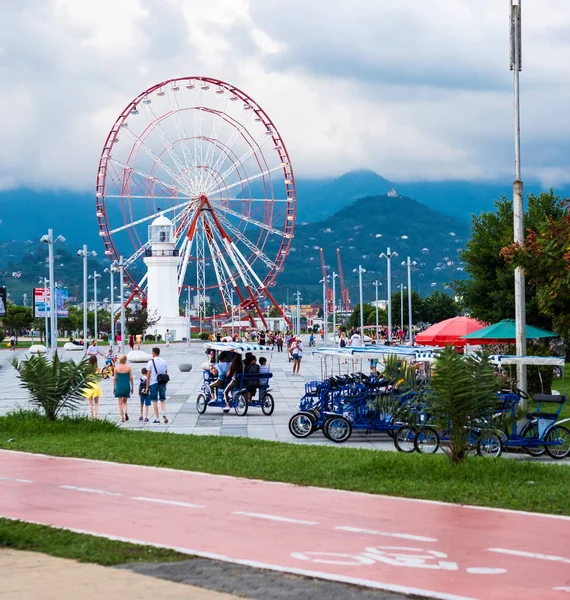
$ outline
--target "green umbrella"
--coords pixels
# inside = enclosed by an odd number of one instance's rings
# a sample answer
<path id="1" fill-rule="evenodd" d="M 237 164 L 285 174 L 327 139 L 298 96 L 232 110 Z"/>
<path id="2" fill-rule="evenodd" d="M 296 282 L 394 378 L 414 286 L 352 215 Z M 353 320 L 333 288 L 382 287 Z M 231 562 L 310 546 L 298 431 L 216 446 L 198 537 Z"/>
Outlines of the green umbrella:
<path id="1" fill-rule="evenodd" d="M 501 340 L 516 340 L 516 327 L 514 319 L 505 319 L 497 323 L 463 336 L 461 338 L 482 343 L 490 343 Z M 558 337 L 558 334 L 534 327 L 526 324 L 526 338 L 530 339 L 552 337 Z"/>

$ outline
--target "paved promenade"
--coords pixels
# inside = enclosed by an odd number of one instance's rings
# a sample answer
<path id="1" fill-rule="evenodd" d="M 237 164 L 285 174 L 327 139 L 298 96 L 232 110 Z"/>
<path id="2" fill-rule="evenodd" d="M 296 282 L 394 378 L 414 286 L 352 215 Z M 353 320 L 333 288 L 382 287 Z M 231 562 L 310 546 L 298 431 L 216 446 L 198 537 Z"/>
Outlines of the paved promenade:
<path id="1" fill-rule="evenodd" d="M 570 518 L 355 493 L 188 472 L 5 451 L 0 451 L 0 516 L 34 522 L 102 536 L 165 547 L 216 560 L 442 600 L 565 600 L 570 590 Z"/>
<path id="2" fill-rule="evenodd" d="M 286 352 L 278 353 L 275 349 L 271 359 L 271 369 L 274 375 L 271 381 L 272 394 L 275 399 L 275 411 L 271 417 L 264 416 L 259 408 L 251 408 L 246 417 L 239 417 L 232 411 L 225 416 L 220 408 L 209 408 L 204 415 L 198 415 L 195 406 L 195 401 L 202 382 L 202 372 L 200 366 L 206 358 L 202 342 L 194 341 L 190 344 L 173 344 L 168 348 L 161 344 L 161 356 L 168 361 L 171 380 L 167 389 L 168 425 L 138 422 L 140 402 L 137 396 L 129 401 L 129 421 L 120 427 L 186 434 L 243 436 L 267 440 L 332 445 L 319 431 L 305 440 L 296 440 L 288 431 L 288 423 L 292 414 L 297 411 L 299 399 L 303 396 L 305 382 L 321 378 L 321 360 L 311 355 L 307 337 L 300 375 L 292 376 L 292 366 L 288 361 Z M 0 350 L 0 415 L 16 408 L 27 406 L 27 392 L 20 387 L 16 372 L 8 361 L 15 355 L 7 350 Z M 393 441 L 385 435 L 371 435 L 355 432 L 345 446 L 394 450 Z M 101 384 L 104 396 L 100 401 L 99 416 L 119 421 L 118 405 L 112 394 L 112 382 L 103 380 Z M 180 372 L 177 365 L 186 361 L 193 365 L 193 369 L 189 374 Z M 60 349 L 61 355 L 65 358 L 71 357 L 78 360 L 82 352 L 64 352 Z M 144 364 L 133 364 L 133 371 L 137 379 Z M 23 358 L 27 353 L 22 348 L 16 355 Z M 150 353 L 152 347 L 147 345 L 142 348 Z M 104 362 L 100 356 L 100 366 Z M 84 409 L 87 414 L 87 401 Z"/>

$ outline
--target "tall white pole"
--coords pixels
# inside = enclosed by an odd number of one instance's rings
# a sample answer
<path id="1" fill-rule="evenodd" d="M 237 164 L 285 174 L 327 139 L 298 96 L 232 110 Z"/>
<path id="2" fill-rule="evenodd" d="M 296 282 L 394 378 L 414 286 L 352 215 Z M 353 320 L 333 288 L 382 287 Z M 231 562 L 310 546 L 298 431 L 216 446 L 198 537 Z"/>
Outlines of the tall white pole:
<path id="1" fill-rule="evenodd" d="M 374 284 L 376 289 L 375 295 L 376 305 L 375 315 L 376 337 L 376 343 L 378 343 L 379 339 L 379 308 L 378 303 L 379 305 L 378 289 L 380 282 L 376 280 Z"/>
<path id="2" fill-rule="evenodd" d="M 332 316 L 333 318 L 332 329 L 333 343 L 333 347 L 336 347 L 336 281 L 335 281 L 338 276 L 338 274 L 333 271 L 332 276 L 332 308 L 333 312 Z"/>
<path id="3" fill-rule="evenodd" d="M 111 305 L 110 309 L 111 323 L 111 345 L 110 343 L 111 348 L 114 348 L 115 340 L 115 335 L 114 312 L 114 281 L 113 268 L 113 264 L 111 264 L 109 269 L 110 281 L 110 297 Z"/>
<path id="4" fill-rule="evenodd" d="M 403 284 L 400 284 L 400 305 L 401 303 L 400 312 L 400 327 L 402 332 L 403 332 L 404 324 L 404 312 L 403 314 L 404 307 L 404 303 L 403 292 L 404 288 Z"/>
<path id="5" fill-rule="evenodd" d="M 300 318 L 300 304 L 301 296 L 300 291 L 297 291 L 295 295 L 296 296 L 297 310 L 297 316 L 296 320 L 297 322 L 297 335 L 300 335 L 301 331 Z"/>
<path id="6" fill-rule="evenodd" d="M 412 316 L 412 296 L 411 273 L 411 261 L 410 257 L 407 257 L 407 270 L 408 292 L 408 322 L 409 332 L 408 330 L 410 346 L 413 342 L 412 325 L 413 321 Z"/>
<path id="7" fill-rule="evenodd" d="M 88 276 L 87 272 L 88 268 L 88 252 L 87 245 L 84 245 L 82 253 L 83 259 L 83 327 L 84 349 L 85 354 L 87 350 L 88 324 Z"/>
<path id="8" fill-rule="evenodd" d="M 124 265 L 123 256 L 120 256 L 119 260 L 120 288 L 120 313 L 121 335 L 120 353 L 124 355 L 125 349 L 125 313 L 124 290 Z"/>
<path id="9" fill-rule="evenodd" d="M 55 291 L 54 268 L 54 258 L 53 245 L 54 241 L 53 234 L 53 229 L 48 229 L 48 255 L 49 275 L 50 297 L 49 305 L 50 317 L 50 345 L 53 352 L 57 351 L 57 336 L 54 331 L 54 307 Z"/>
<path id="10" fill-rule="evenodd" d="M 97 340 L 98 338 L 98 317 L 97 294 L 97 279 L 99 275 L 95 269 L 93 274 L 94 286 L 94 339 Z"/>
<path id="11" fill-rule="evenodd" d="M 360 306 L 360 332 L 363 346 L 364 344 L 364 324 L 363 303 L 363 290 L 362 275 L 364 271 L 361 265 L 359 265 L 359 284 Z"/>
<path id="12" fill-rule="evenodd" d="M 48 296 L 48 278 L 44 277 L 44 303 L 45 325 L 45 342 L 47 349 L 50 346 L 48 337 L 49 333 L 49 327 L 48 304 L 47 300 Z"/>
<path id="13" fill-rule="evenodd" d="M 234 315 L 234 291 L 232 288 L 231 293 L 231 320 L 232 340 L 233 340 L 235 334 Z"/>
<path id="14" fill-rule="evenodd" d="M 387 258 L 387 297 L 388 319 L 388 341 L 391 341 L 392 337 L 392 319 L 391 276 L 391 259 L 398 256 L 397 252 L 392 252 L 388 246 L 386 253 L 381 253 L 380 258 Z"/>
<path id="15" fill-rule="evenodd" d="M 524 204 L 523 183 L 521 179 L 521 166 L 520 95 L 519 74 L 522 69 L 522 41 L 521 8 L 522 0 L 511 0 L 511 54 L 510 67 L 513 72 L 514 106 L 514 122 L 515 180 L 513 184 L 513 207 L 514 229 L 514 242 L 524 245 Z M 522 267 L 517 267 L 515 271 L 515 312 L 516 334 L 516 352 L 518 356 L 526 356 L 526 322 L 525 289 L 525 275 Z M 527 380 L 526 365 L 517 365 L 517 371 L 518 387 L 524 392 L 527 388 Z"/>
<path id="16" fill-rule="evenodd" d="M 323 338 L 324 344 L 326 347 L 327 343 L 327 306 L 326 289 L 327 279 L 323 278 L 321 281 L 323 288 L 323 309 L 322 307 L 323 313 Z"/>
<path id="17" fill-rule="evenodd" d="M 187 312 L 187 344 L 190 345 L 191 337 L 191 318 L 190 314 L 191 306 L 191 294 L 190 285 L 188 285 L 187 290 L 187 298 L 186 302 Z"/>

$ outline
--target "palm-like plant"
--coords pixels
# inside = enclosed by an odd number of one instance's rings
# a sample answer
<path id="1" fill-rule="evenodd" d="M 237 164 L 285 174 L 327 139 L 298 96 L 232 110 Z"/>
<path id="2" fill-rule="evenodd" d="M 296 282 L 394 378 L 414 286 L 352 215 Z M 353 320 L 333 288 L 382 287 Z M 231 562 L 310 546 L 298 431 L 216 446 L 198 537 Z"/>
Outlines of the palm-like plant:
<path id="1" fill-rule="evenodd" d="M 71 361 L 62 361 L 56 352 L 52 359 L 42 355 L 34 355 L 24 361 L 13 360 L 12 364 L 18 372 L 22 387 L 29 391 L 32 403 L 38 409 L 42 410 L 49 420 L 55 420 L 62 411 L 75 411 L 84 399 L 83 394 L 89 384 L 96 379 L 92 369 L 87 360 L 83 360 L 78 363 Z"/>
<path id="2" fill-rule="evenodd" d="M 463 356 L 456 353 L 450 346 L 441 352 L 436 360 L 431 385 L 432 389 L 429 400 L 429 410 L 435 428 L 449 432 L 448 454 L 452 462 L 458 463 L 465 459 L 469 451 L 474 431 L 482 432 L 493 427 L 492 416 L 496 401 L 496 393 L 498 384 L 493 367 L 489 360 L 488 354 L 481 352 L 473 356 Z"/>

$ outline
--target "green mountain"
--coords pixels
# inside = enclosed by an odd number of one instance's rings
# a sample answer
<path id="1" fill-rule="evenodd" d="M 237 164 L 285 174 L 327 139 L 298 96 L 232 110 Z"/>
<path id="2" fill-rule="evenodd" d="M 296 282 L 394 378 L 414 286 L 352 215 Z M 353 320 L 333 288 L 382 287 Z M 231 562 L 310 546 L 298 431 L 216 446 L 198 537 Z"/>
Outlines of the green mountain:
<path id="1" fill-rule="evenodd" d="M 380 296 L 386 293 L 386 260 L 378 257 L 389 247 L 398 253 L 398 257 L 392 261 L 392 279 L 394 286 L 407 285 L 406 268 L 400 264 L 409 256 L 416 264 L 413 275 L 413 289 L 418 290 L 424 295 L 435 289 L 443 290 L 445 285 L 453 279 L 461 279 L 464 275 L 459 255 L 469 236 L 468 223 L 434 210 L 413 199 L 403 196 L 390 196 L 385 194 L 360 198 L 322 221 L 297 226 L 294 239 L 284 272 L 279 276 L 277 290 L 289 289 L 291 293 L 299 288 L 307 299 L 317 299 L 322 297 L 322 289 L 318 282 L 322 277 L 319 248 L 323 248 L 328 272 L 338 272 L 336 248 L 340 248 L 345 279 L 353 302 L 358 298 L 358 275 L 353 272 L 360 264 L 366 269 L 364 291 L 365 299 L 372 300 L 376 294 L 372 282 L 376 279 L 384 283 Z"/>

